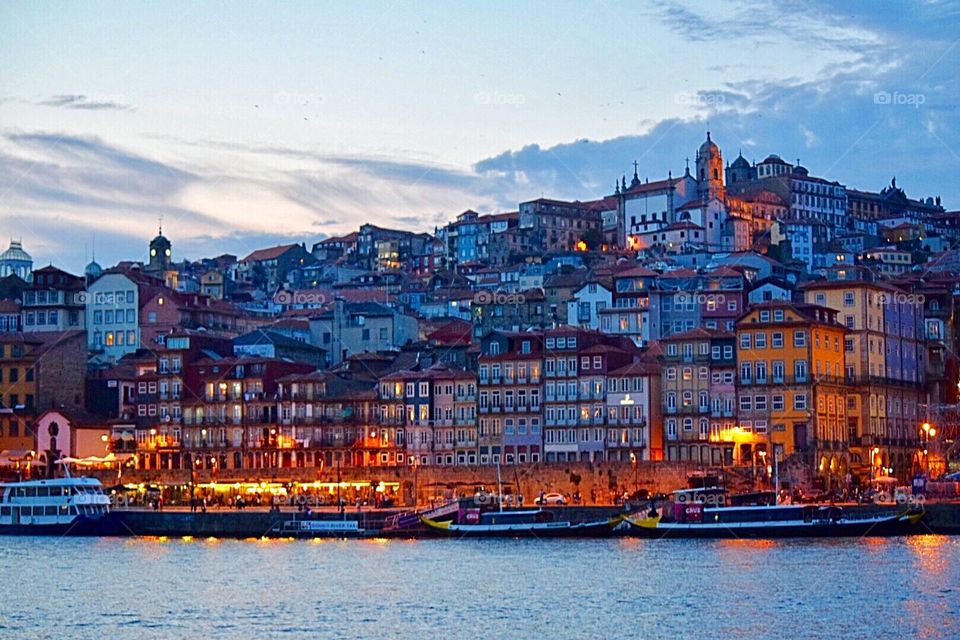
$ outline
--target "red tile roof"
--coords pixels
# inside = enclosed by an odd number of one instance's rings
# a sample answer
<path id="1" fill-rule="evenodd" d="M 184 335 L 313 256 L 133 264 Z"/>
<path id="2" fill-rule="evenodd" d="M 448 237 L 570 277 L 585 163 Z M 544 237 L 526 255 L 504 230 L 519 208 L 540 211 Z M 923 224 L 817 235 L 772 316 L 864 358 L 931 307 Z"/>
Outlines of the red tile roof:
<path id="1" fill-rule="evenodd" d="M 282 255 L 293 248 L 299 246 L 296 244 L 287 244 L 254 251 L 240 261 L 243 262 L 254 262 L 275 259 Z"/>

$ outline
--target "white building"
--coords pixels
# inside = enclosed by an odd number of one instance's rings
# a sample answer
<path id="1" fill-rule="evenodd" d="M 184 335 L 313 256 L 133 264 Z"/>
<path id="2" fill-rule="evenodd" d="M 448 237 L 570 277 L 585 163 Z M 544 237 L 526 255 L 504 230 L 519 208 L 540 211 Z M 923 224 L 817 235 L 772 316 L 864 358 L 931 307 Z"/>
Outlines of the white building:
<path id="1" fill-rule="evenodd" d="M 140 344 L 139 317 L 139 289 L 137 283 L 121 273 L 107 272 L 88 286 L 85 312 L 88 347 L 92 352 L 99 353 L 110 359 L 116 360 L 129 353 L 136 351 Z"/>
<path id="2" fill-rule="evenodd" d="M 597 282 L 589 282 L 574 293 L 574 299 L 568 302 L 567 322 L 571 325 L 595 330 L 600 328 L 600 314 L 603 310 L 612 306 L 612 290 Z"/>

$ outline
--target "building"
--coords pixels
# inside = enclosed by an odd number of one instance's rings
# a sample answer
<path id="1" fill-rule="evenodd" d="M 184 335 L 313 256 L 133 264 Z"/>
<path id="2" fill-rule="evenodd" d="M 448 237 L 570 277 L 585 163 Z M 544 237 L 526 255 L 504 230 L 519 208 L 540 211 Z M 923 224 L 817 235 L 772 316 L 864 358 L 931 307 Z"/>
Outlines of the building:
<path id="1" fill-rule="evenodd" d="M 162 233 L 162 228 L 160 228 L 157 236 L 153 238 L 149 244 L 148 252 L 149 256 L 148 262 L 142 268 L 143 272 L 160 281 L 167 287 L 174 290 L 178 289 L 179 274 L 172 264 L 172 244 Z"/>
<path id="2" fill-rule="evenodd" d="M 265 292 L 273 292 L 285 282 L 288 274 L 292 271 L 315 261 L 311 254 L 307 252 L 304 246 L 299 244 L 287 244 L 254 251 L 242 259 L 236 266 L 237 280 Z"/>
<path id="3" fill-rule="evenodd" d="M 720 440 L 734 444 L 734 464 L 750 466 L 762 475 L 769 464 L 796 459 L 815 471 L 824 488 L 836 488 L 842 484 L 851 462 L 849 434 L 846 423 L 845 342 L 848 331 L 837 320 L 837 311 L 813 304 L 776 302 L 757 304 L 736 323 L 738 420 L 731 433 L 721 433 Z"/>
<path id="4" fill-rule="evenodd" d="M 328 353 L 328 364 L 335 365 L 356 354 L 397 349 L 418 339 L 419 330 L 417 320 L 411 316 L 402 314 L 382 304 L 372 302 L 348 303 L 338 298 L 326 312 L 310 318 L 311 342 Z"/>
<path id="5" fill-rule="evenodd" d="M 45 465 L 46 474 L 51 477 L 58 471 L 55 463 L 63 457 L 76 458 L 90 458 L 107 459 L 111 452 L 110 445 L 111 427 L 102 418 L 79 411 L 55 410 L 51 409 L 40 415 L 36 422 L 36 443 L 38 460 Z"/>
<path id="6" fill-rule="evenodd" d="M 574 299 L 568 303 L 567 318 L 567 323 L 571 325 L 595 330 L 600 329 L 601 319 L 601 313 L 612 306 L 613 297 L 611 287 L 597 279 L 591 279 L 583 286 L 574 293 Z"/>
<path id="7" fill-rule="evenodd" d="M 862 263 L 870 265 L 880 274 L 886 277 L 891 278 L 904 273 L 910 270 L 912 266 L 912 255 L 910 251 L 902 250 L 889 246 L 887 247 L 880 247 L 864 252 L 862 256 Z"/>
<path id="8" fill-rule="evenodd" d="M 542 396 L 544 351 L 542 334 L 533 333 L 495 331 L 480 339 L 480 354 L 478 358 L 478 382 L 477 461 L 480 465 L 540 462 L 543 452 L 543 411 Z"/>
<path id="9" fill-rule="evenodd" d="M 477 457 L 476 436 L 476 376 L 471 372 L 455 369 L 439 364 L 420 370 L 402 370 L 381 378 L 379 382 L 382 423 L 394 425 L 399 429 L 405 429 L 406 452 L 411 458 L 411 463 L 426 466 L 444 466 L 476 464 Z"/>
<path id="10" fill-rule="evenodd" d="M 721 451 L 712 438 L 711 424 L 712 414 L 711 387 L 715 390 L 719 386 L 711 380 L 714 361 L 720 366 L 729 366 L 732 356 L 732 335 L 722 330 L 697 328 L 666 336 L 661 342 L 664 352 L 660 359 L 662 364 L 661 390 L 664 418 L 665 460 L 688 461 L 706 465 L 716 464 L 720 462 Z M 723 357 L 723 346 L 728 348 L 727 359 Z"/>
<path id="11" fill-rule="evenodd" d="M 138 282 L 132 279 L 133 274 L 107 270 L 103 275 L 88 286 L 85 308 L 85 320 L 89 350 L 112 360 L 118 360 L 124 355 L 135 351 L 140 347 L 139 307 L 140 299 Z"/>
<path id="12" fill-rule="evenodd" d="M 661 368 L 653 362 L 637 361 L 624 366 L 608 370 L 606 377 L 606 428 L 605 459 L 609 461 L 653 461 L 662 460 L 664 456 L 664 442 L 661 394 Z"/>
<path id="13" fill-rule="evenodd" d="M 589 245 L 599 245 L 603 238 L 600 213 L 584 203 L 563 201 L 541 198 L 519 204 L 518 231 L 528 234 L 529 244 L 533 251 L 541 255 L 576 250 L 582 241 L 584 250 Z"/>
<path id="14" fill-rule="evenodd" d="M 923 306 L 920 298 L 888 284 L 863 281 L 817 282 L 802 286 L 807 301 L 834 309 L 847 331 L 844 343 L 845 379 L 849 387 L 846 398 L 846 428 L 853 459 L 863 470 L 873 466 L 893 469 L 898 478 L 906 481 L 920 466 L 915 457 L 918 449 L 919 425 L 928 418 L 926 408 L 929 402 L 926 391 L 926 349 L 923 333 Z"/>
<path id="15" fill-rule="evenodd" d="M 568 327 L 562 327 L 544 332 L 543 370 L 544 374 L 544 453 L 546 462 L 587 461 L 599 461 L 606 458 L 607 422 L 606 380 L 608 372 L 627 366 L 639 359 L 639 353 L 633 342 L 623 337 Z"/>
<path id="16" fill-rule="evenodd" d="M 84 279 L 51 266 L 33 271 L 32 284 L 23 292 L 22 313 L 22 326 L 26 332 L 81 330 L 85 328 L 85 305 L 86 296 Z"/>
<path id="17" fill-rule="evenodd" d="M 7 250 L 0 254 L 0 278 L 5 278 L 9 276 L 16 276 L 29 283 L 32 277 L 33 267 L 33 262 L 31 256 L 23 249 L 21 240 L 11 240 L 10 244 Z"/>
<path id="18" fill-rule="evenodd" d="M 36 412 L 52 408 L 60 408 L 78 411 L 83 410 L 85 402 L 85 383 L 87 356 L 84 331 L 76 330 L 66 332 L 14 333 L 0 334 L 0 384 L 3 390 L 0 396 L 3 406 L 18 411 Z"/>
<path id="19" fill-rule="evenodd" d="M 0 332 L 16 332 L 22 330 L 21 319 L 21 306 L 16 300 L 8 299 L 0 299 Z"/>
<path id="20" fill-rule="evenodd" d="M 326 359 L 324 350 L 320 348 L 271 330 L 258 329 L 233 339 L 233 353 L 237 356 L 257 356 L 269 358 L 283 359 L 310 364 L 317 368 L 323 368 Z"/>
<path id="21" fill-rule="evenodd" d="M 945 209 L 941 206 L 939 197 L 920 200 L 908 198 L 902 188 L 898 187 L 894 176 L 889 185 L 878 192 L 863 191 L 851 189 L 847 190 L 847 195 L 850 213 L 852 217 L 870 220 L 879 220 L 891 218 L 903 218 L 919 222 L 929 220 L 933 220 L 945 213 Z"/>

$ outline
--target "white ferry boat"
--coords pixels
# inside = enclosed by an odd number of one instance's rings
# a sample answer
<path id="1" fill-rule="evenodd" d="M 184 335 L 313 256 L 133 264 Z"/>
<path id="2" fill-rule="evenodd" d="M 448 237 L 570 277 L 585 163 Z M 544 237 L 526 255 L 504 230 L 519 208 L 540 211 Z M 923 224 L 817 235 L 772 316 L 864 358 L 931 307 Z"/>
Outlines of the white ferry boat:
<path id="1" fill-rule="evenodd" d="M 104 533 L 110 511 L 110 498 L 103 493 L 100 481 L 94 478 L 76 477 L 67 477 L 24 481 L 0 484 L 0 534 L 15 535 L 99 535 Z"/>

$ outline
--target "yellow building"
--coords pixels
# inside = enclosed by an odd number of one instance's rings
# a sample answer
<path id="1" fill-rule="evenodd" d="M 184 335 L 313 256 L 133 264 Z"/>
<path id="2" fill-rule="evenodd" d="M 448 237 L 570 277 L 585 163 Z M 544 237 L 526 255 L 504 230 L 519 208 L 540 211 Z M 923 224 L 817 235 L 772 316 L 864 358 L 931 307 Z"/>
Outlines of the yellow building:
<path id="1" fill-rule="evenodd" d="M 34 366 L 35 360 L 34 349 L 43 342 L 27 333 L 0 334 L 0 470 L 20 470 L 32 459 L 35 447 L 33 422 L 37 393 Z"/>
<path id="2" fill-rule="evenodd" d="M 845 424 L 844 343 L 846 332 L 843 326 L 837 323 L 836 310 L 816 305 L 775 301 L 757 305 L 736 323 L 738 420 L 732 437 L 738 444 L 734 460 L 744 465 L 773 466 L 772 452 L 780 464 L 793 460 L 802 460 L 832 487 L 841 481 L 849 468 L 849 454 Z"/>
<path id="3" fill-rule="evenodd" d="M 844 345 L 845 359 L 845 378 L 849 388 L 846 400 L 846 423 L 854 460 L 863 476 L 868 475 L 872 457 L 875 467 L 892 470 L 903 481 L 910 477 L 918 466 L 919 427 L 927 418 L 924 408 L 928 402 L 925 388 L 925 347 L 923 341 L 923 298 L 883 283 L 844 280 L 809 283 L 803 287 L 807 302 L 836 309 L 838 321 L 848 329 Z"/>

